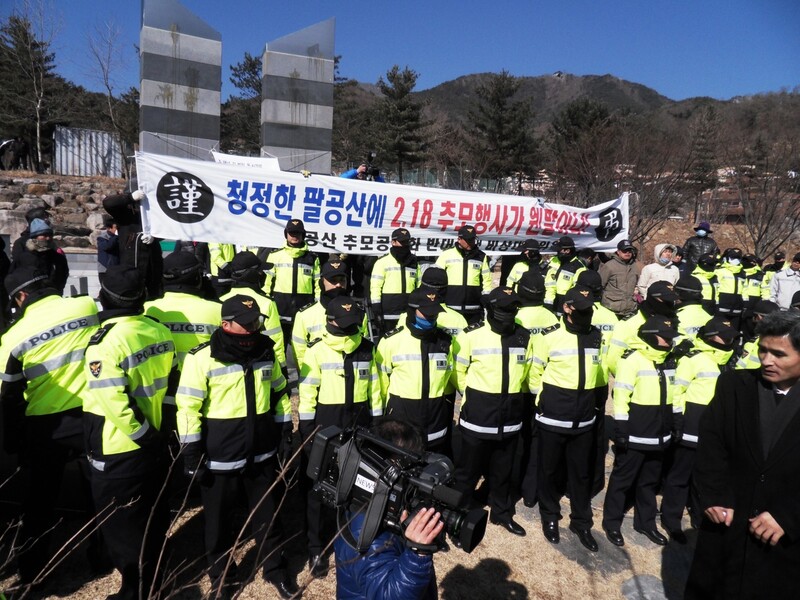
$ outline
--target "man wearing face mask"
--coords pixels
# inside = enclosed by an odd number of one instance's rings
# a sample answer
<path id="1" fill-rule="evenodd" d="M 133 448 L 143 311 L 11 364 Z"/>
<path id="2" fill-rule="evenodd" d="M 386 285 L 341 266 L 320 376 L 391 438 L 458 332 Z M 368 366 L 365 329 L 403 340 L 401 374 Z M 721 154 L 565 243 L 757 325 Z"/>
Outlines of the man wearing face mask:
<path id="1" fill-rule="evenodd" d="M 674 288 L 679 298 L 679 302 L 676 314 L 678 319 L 678 329 L 681 338 L 693 342 L 700 328 L 708 322 L 713 316 L 702 305 L 702 286 L 698 278 L 690 275 L 683 275 L 679 279 Z"/>
<path id="2" fill-rule="evenodd" d="M 470 324 L 478 323 L 483 317 L 482 297 L 492 291 L 492 278 L 487 255 L 477 247 L 477 234 L 473 226 L 466 225 L 459 229 L 456 245 L 443 252 L 436 261 L 436 266 L 442 268 L 447 272 L 448 284 L 446 295 L 446 305 L 461 313 Z"/>
<path id="3" fill-rule="evenodd" d="M 52 288 L 58 291 L 59 295 L 63 294 L 69 274 L 69 268 L 67 259 L 62 250 L 58 248 L 53 239 L 53 230 L 49 222 L 42 219 L 37 218 L 32 220 L 29 226 L 29 236 L 27 240 L 14 257 L 9 269 L 10 274 L 18 268 L 31 268 L 45 272 L 48 276 Z"/>
<path id="4" fill-rule="evenodd" d="M 694 228 L 695 236 L 688 237 L 683 246 L 686 261 L 690 264 L 690 268 L 697 264 L 702 255 L 709 254 L 716 256 L 719 251 L 717 244 L 714 239 L 709 236 L 712 232 L 709 222 L 704 221 Z"/>
<path id="5" fill-rule="evenodd" d="M 279 428 L 287 415 L 291 424 L 291 406 L 286 390 L 286 382 L 276 359 L 273 340 L 261 333 L 265 317 L 252 296 L 239 294 L 226 299 L 221 306 L 221 327 L 214 332 L 209 341 L 194 348 L 186 358 L 176 398 L 179 432 L 186 473 L 199 483 L 204 510 L 206 551 L 212 587 L 211 597 L 231 598 L 237 587 L 237 565 L 231 556 L 237 533 L 230 518 L 240 489 L 244 489 L 250 512 L 250 534 L 256 541 L 256 565 L 263 565 L 264 578 L 275 586 L 281 598 L 292 598 L 298 588 L 287 573 L 281 550 L 282 537 L 279 522 L 275 517 L 278 499 L 273 488 L 277 477 Z"/>
<path id="6" fill-rule="evenodd" d="M 387 415 L 415 424 L 426 433 L 426 450 L 443 453 L 451 457 L 450 441 L 453 419 L 452 397 L 449 402 L 446 393 L 452 376 L 453 362 L 450 336 L 436 326 L 437 317 L 442 312 L 442 308 L 434 293 L 418 289 L 410 294 L 405 323 L 382 338 L 378 344 L 376 356 L 382 393 L 385 403 Z"/>
<path id="7" fill-rule="evenodd" d="M 657 511 L 656 492 L 661 476 L 664 452 L 673 438 L 673 433 L 682 430 L 681 414 L 674 412 L 671 383 L 666 362 L 672 346 L 672 342 L 678 334 L 673 320 L 662 316 L 648 318 L 639 330 L 638 334 L 620 360 L 616 373 L 613 392 L 615 461 L 607 488 L 603 513 L 603 527 L 610 542 L 617 546 L 624 546 L 624 539 L 620 529 L 624 518 L 626 499 L 629 490 L 635 490 L 634 515 L 634 529 L 658 545 L 666 545 L 668 539 L 657 529 L 655 521 Z"/>
<path id="8" fill-rule="evenodd" d="M 575 285 L 578 275 L 587 267 L 582 259 L 577 256 L 575 242 L 568 236 L 563 236 L 556 243 L 557 254 L 550 262 L 545 278 L 546 292 L 544 301 L 546 306 L 551 307 L 556 313 L 560 314 L 565 294 Z"/>
<path id="9" fill-rule="evenodd" d="M 409 231 L 403 227 L 393 231 L 391 238 L 392 246 L 388 254 L 378 259 L 374 264 L 370 278 L 370 305 L 373 312 L 381 326 L 381 330 L 378 335 L 385 333 L 394 329 L 406 309 L 409 295 L 418 285 L 420 274 L 417 257 L 411 252 L 411 237 Z"/>
<path id="10" fill-rule="evenodd" d="M 792 298 L 795 293 L 800 290 L 800 252 L 795 254 L 788 268 L 779 271 L 773 276 L 770 287 L 770 300 L 778 304 L 781 309 L 786 310 L 790 308 Z"/>
<path id="11" fill-rule="evenodd" d="M 340 296 L 329 300 L 326 310 L 326 327 L 320 338 L 309 342 L 300 371 L 299 394 L 299 427 L 302 440 L 311 438 L 316 427 L 323 428 L 333 425 L 342 428 L 356 425 L 370 427 L 373 418 L 383 414 L 383 404 L 379 379 L 375 358 L 375 346 L 361 334 L 366 311 L 352 297 Z M 324 506 L 318 492 L 309 490 L 306 510 L 309 562 L 313 576 L 324 576 L 328 569 L 328 557 L 323 553 L 335 534 L 335 515 L 332 510 Z M 306 444 L 309 453 L 312 444 Z"/>
<path id="12" fill-rule="evenodd" d="M 699 331 L 692 351 L 678 360 L 674 383 L 674 409 L 683 415 L 682 431 L 678 431 L 672 447 L 668 450 L 666 463 L 668 467 L 664 477 L 662 492 L 661 517 L 662 525 L 674 541 L 685 545 L 687 539 L 682 530 L 681 521 L 684 509 L 690 500 L 692 521 L 696 525 L 700 524 L 702 512 L 695 495 L 690 496 L 689 490 L 696 450 L 699 440 L 699 423 L 702 415 L 714 395 L 717 379 L 721 372 L 732 369 L 731 360 L 735 344 L 739 334 L 730 321 L 719 315 L 707 322 Z"/>
<path id="13" fill-rule="evenodd" d="M 517 284 L 525 273 L 532 271 L 544 275 L 541 263 L 541 254 L 538 241 L 532 239 L 528 239 L 524 242 L 522 252 L 516 263 L 513 266 L 510 271 L 505 284 L 501 281 L 501 285 L 506 285 L 517 291 Z"/>
<path id="14" fill-rule="evenodd" d="M 619 321 L 609 341 L 606 357 L 606 363 L 611 374 L 616 374 L 617 364 L 621 357 L 629 347 L 632 340 L 638 339 L 638 331 L 647 319 L 654 316 L 661 316 L 675 320 L 678 297 L 671 283 L 660 281 L 650 286 L 648 297 L 639 307 L 639 311 L 635 314 Z"/>
<path id="15" fill-rule="evenodd" d="M 540 333 L 545 329 L 558 323 L 558 319 L 551 310 L 544 307 L 545 283 L 544 278 L 538 271 L 530 270 L 521 276 L 516 286 L 516 291 L 521 301 L 521 305 L 517 313 L 516 321 L 528 330 L 533 335 Z"/>
<path id="16" fill-rule="evenodd" d="M 763 286 L 764 272 L 760 265 L 761 261 L 755 254 L 747 254 L 742 257 L 742 273 L 745 279 L 744 289 L 743 290 L 744 310 L 746 311 L 752 307 L 755 303 L 761 299 L 764 287 Z"/>
<path id="17" fill-rule="evenodd" d="M 739 323 L 744 306 L 744 300 L 745 278 L 741 261 L 743 252 L 737 248 L 730 248 L 725 251 L 722 264 L 716 270 L 718 282 L 718 294 L 717 313 L 731 320 L 738 330 Z"/>
<path id="18" fill-rule="evenodd" d="M 465 501 L 472 501 L 474 490 L 481 475 L 486 474 L 489 486 L 490 521 L 515 535 L 524 536 L 526 532 L 513 518 L 514 504 L 510 494 L 510 485 L 514 459 L 525 413 L 524 402 L 529 399 L 528 380 L 532 349 L 530 332 L 514 322 L 520 303 L 519 297 L 509 287 L 498 287 L 488 295 L 486 320 L 469 327 L 455 339 L 455 371 L 457 386 L 462 395 L 459 425 L 461 436 L 461 450 L 456 458 L 455 487 L 464 494 Z"/>
<path id="19" fill-rule="evenodd" d="M 717 264 L 717 259 L 715 255 L 711 254 L 705 254 L 700 257 L 696 266 L 690 274 L 697 278 L 701 284 L 702 288 L 702 306 L 711 314 L 715 314 L 718 300 L 718 290 L 719 284 L 716 272 Z"/>
<path id="20" fill-rule="evenodd" d="M 575 533 L 583 546 L 595 553 L 599 548 L 591 533 L 592 522 L 591 499 L 596 447 L 594 422 L 605 415 L 599 413 L 607 394 L 607 373 L 602 361 L 602 333 L 592 323 L 594 298 L 590 289 L 577 285 L 565 295 L 562 323 L 542 331 L 540 340 L 535 344 L 530 376 L 530 390 L 536 397 L 536 420 L 539 430 L 538 475 L 538 491 L 543 533 L 546 539 L 554 544 L 559 542 L 558 522 L 561 518 L 560 501 L 563 491 L 563 480 L 567 479 L 571 510 L 569 529 Z"/>
<path id="21" fill-rule="evenodd" d="M 435 293 L 436 297 L 442 308 L 442 312 L 437 317 L 436 323 L 437 327 L 445 331 L 453 337 L 462 332 L 468 325 L 466 319 L 458 312 L 450 308 L 445 304 L 446 294 L 448 283 L 447 273 L 444 269 L 434 266 L 430 266 L 423 272 L 420 282 L 420 288 L 427 292 L 428 291 Z"/>

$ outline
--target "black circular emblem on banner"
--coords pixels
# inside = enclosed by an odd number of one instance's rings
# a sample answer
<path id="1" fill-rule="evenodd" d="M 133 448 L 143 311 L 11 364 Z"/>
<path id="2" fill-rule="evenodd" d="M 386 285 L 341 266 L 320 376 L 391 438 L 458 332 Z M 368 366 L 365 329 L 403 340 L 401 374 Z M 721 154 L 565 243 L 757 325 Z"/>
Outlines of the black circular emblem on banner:
<path id="1" fill-rule="evenodd" d="M 607 241 L 611 240 L 619 234 L 623 226 L 623 216 L 621 210 L 617 208 L 610 208 L 599 214 L 599 225 L 596 229 L 596 236 L 599 241 Z"/>
<path id="2" fill-rule="evenodd" d="M 180 223 L 198 223 L 209 216 L 214 206 L 214 197 L 210 188 L 198 177 L 189 173 L 181 172 L 169 172 L 162 177 L 158 184 L 157 191 L 157 201 L 163 212 L 172 219 Z"/>

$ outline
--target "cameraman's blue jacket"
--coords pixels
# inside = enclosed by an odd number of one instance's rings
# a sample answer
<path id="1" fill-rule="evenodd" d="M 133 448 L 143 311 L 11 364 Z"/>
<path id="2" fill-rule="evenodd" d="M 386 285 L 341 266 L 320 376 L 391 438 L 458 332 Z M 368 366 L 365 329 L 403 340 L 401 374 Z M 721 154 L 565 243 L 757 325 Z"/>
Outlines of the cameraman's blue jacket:
<path id="1" fill-rule="evenodd" d="M 430 555 L 422 556 L 406 548 L 403 537 L 384 531 L 375 538 L 367 552 L 360 554 L 340 536 L 336 538 L 334 545 L 336 564 L 337 600 L 435 600 L 438 596 L 433 559 Z M 350 527 L 354 539 L 358 539 L 364 520 L 364 513 L 360 512 L 352 520 Z"/>

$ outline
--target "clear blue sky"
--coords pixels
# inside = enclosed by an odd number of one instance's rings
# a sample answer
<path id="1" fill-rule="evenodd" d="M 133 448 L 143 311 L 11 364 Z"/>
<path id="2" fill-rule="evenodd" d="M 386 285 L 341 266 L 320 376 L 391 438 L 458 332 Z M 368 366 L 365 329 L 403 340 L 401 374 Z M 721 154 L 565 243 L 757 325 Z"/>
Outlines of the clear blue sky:
<path id="1" fill-rule="evenodd" d="M 516 76 L 535 76 L 560 71 L 577 75 L 609 74 L 648 86 L 674 100 L 703 95 L 721 99 L 800 86 L 800 8 L 796 0 L 553 0 L 546 2 L 538 0 L 405 0 L 401 2 L 361 1 L 183 0 L 183 4 L 221 33 L 223 42 L 223 99 L 236 91 L 229 82 L 229 66 L 241 60 L 246 51 L 259 56 L 266 43 L 331 17 L 336 17 L 336 54 L 342 55 L 341 75 L 374 84 L 394 63 L 419 72 L 418 91 L 464 75 L 505 69 Z M 58 29 L 53 42 L 59 74 L 92 90 L 101 90 L 87 51 L 87 36 L 96 27 L 112 22 L 120 29 L 119 46 L 124 52 L 127 67 L 114 73 L 118 91 L 138 84 L 138 58 L 135 51 L 140 23 L 140 0 L 55 0 L 48 3 Z M 0 17 L 4 20 L 21 0 L 1 0 Z"/>

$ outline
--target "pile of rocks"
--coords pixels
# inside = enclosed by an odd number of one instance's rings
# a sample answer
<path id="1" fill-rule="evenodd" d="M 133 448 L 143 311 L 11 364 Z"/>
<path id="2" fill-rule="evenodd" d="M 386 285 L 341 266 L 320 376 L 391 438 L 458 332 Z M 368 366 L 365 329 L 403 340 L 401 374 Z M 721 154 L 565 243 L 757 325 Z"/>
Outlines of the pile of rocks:
<path id="1" fill-rule="evenodd" d="M 17 239 L 27 226 L 24 215 L 30 208 L 45 207 L 50 213 L 56 241 L 64 250 L 94 248 L 97 235 L 102 229 L 105 212 L 102 207 L 102 199 L 109 194 L 118 193 L 125 188 L 125 180 L 100 177 L 78 177 L 51 175 L 37 175 L 27 176 L 26 172 L 12 173 L 0 171 L 0 234 L 8 235 L 11 242 Z"/>

